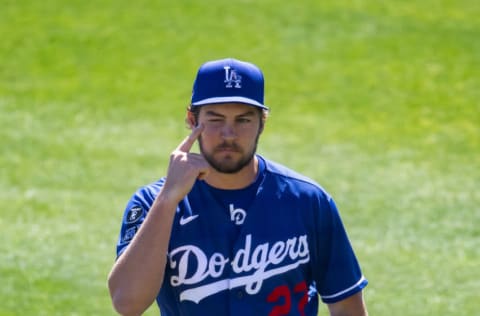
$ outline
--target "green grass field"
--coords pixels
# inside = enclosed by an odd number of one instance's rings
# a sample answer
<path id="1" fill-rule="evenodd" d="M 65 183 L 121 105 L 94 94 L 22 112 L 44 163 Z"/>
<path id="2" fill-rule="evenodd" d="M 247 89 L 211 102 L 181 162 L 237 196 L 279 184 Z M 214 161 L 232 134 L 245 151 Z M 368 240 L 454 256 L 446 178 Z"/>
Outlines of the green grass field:
<path id="1" fill-rule="evenodd" d="M 273 109 L 258 151 L 317 180 L 335 197 L 364 271 L 370 282 L 365 292 L 370 315 L 477 315 L 480 309 L 480 2 L 475 0 L 409 1 L 277 1 L 115 1 L 3 0 L 0 6 L 0 197 L 2 208 L 0 219 L 0 315 L 113 315 L 105 280 L 115 257 L 115 245 L 125 204 L 135 189 L 164 175 L 169 153 L 188 132 L 183 120 L 197 66 L 206 60 L 230 56 L 255 62 L 264 70 L 266 81 L 266 101 Z M 145 314 L 159 315 L 154 306 Z"/>

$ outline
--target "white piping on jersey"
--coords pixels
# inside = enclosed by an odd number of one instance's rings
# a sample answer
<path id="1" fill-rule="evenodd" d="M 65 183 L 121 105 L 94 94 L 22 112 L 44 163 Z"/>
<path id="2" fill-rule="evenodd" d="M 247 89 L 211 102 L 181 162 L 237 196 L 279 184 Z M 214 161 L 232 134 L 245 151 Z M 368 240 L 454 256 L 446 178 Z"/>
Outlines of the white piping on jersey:
<path id="1" fill-rule="evenodd" d="M 365 276 L 364 278 L 363 274 L 359 281 L 350 287 L 346 289 L 331 295 L 321 295 L 321 298 L 324 299 L 331 299 L 342 295 L 348 292 L 357 287 L 363 282 L 365 281 Z"/>

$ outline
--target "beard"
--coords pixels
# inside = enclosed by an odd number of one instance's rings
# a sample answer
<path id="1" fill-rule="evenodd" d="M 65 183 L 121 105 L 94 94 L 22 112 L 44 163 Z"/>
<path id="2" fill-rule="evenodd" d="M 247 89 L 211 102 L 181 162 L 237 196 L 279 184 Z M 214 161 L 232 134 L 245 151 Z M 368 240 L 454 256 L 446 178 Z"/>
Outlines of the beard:
<path id="1" fill-rule="evenodd" d="M 254 146 L 247 153 L 234 142 L 224 142 L 216 147 L 210 153 L 204 150 L 203 142 L 201 136 L 200 136 L 198 140 L 200 152 L 213 169 L 221 173 L 232 174 L 237 173 L 249 164 L 252 160 L 256 152 L 259 136 L 260 132 L 255 139 Z M 226 149 L 230 150 L 236 155 L 240 154 L 240 157 L 238 159 L 234 159 L 232 155 L 226 154 L 221 160 L 215 158 L 215 154 L 220 153 Z"/>

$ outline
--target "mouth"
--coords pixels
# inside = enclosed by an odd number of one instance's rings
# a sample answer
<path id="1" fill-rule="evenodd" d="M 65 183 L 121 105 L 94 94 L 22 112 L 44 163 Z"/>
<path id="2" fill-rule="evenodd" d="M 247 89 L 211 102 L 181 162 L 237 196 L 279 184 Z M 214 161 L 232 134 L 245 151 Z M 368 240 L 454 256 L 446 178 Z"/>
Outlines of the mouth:
<path id="1" fill-rule="evenodd" d="M 229 160 L 233 159 L 239 155 L 239 152 L 235 150 L 229 149 L 221 149 L 223 150 L 218 150 L 216 153 L 217 158 L 222 160 L 224 159 Z"/>
<path id="2" fill-rule="evenodd" d="M 217 152 L 226 152 L 230 153 L 233 152 L 238 152 L 238 150 L 234 148 L 230 147 L 223 147 L 225 148 L 221 148 L 217 149 Z"/>
<path id="3" fill-rule="evenodd" d="M 236 153 L 240 152 L 240 149 L 235 145 L 231 145 L 225 146 L 227 145 L 222 145 L 218 147 L 217 148 L 215 151 L 221 153 Z"/>

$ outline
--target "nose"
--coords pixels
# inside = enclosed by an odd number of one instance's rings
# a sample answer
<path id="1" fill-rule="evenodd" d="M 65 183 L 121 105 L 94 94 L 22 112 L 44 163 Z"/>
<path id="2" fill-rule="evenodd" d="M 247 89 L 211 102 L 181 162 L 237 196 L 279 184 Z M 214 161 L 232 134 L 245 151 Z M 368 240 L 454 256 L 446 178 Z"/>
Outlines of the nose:
<path id="1" fill-rule="evenodd" d="M 226 123 L 222 128 L 221 133 L 222 138 L 226 140 L 228 140 L 236 138 L 236 134 L 234 126 L 231 124 Z"/>

